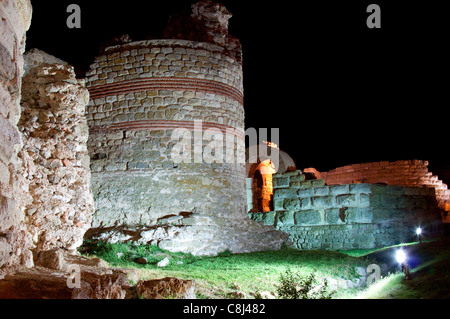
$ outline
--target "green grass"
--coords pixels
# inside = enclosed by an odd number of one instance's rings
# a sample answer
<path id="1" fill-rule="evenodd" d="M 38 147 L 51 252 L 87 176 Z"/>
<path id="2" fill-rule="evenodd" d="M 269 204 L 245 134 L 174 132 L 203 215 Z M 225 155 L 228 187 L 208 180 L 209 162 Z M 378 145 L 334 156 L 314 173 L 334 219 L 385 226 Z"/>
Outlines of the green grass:
<path id="1" fill-rule="evenodd" d="M 338 279 L 353 280 L 357 278 L 356 267 L 366 268 L 369 264 L 388 264 L 392 273 L 367 289 L 337 290 L 333 297 L 349 299 L 355 298 L 374 299 L 442 298 L 449 298 L 450 284 L 450 251 L 448 241 L 407 245 L 405 249 L 412 258 L 412 264 L 416 263 L 415 268 L 411 270 L 412 280 L 406 282 L 401 273 L 395 273 L 395 263 L 393 255 L 398 246 L 375 250 L 359 250 L 342 252 L 322 251 L 304 251 L 288 248 L 277 251 L 242 254 L 233 254 L 226 252 L 216 257 L 199 257 L 181 253 L 171 253 L 154 246 L 139 246 L 124 244 L 87 243 L 84 248 L 84 254 L 94 255 L 104 260 L 112 267 L 139 269 L 141 280 L 146 280 L 167 277 L 174 277 L 195 281 L 197 298 L 225 299 L 234 297 L 238 291 L 246 298 L 254 298 L 257 292 L 267 291 L 274 295 L 279 284 L 281 275 L 289 269 L 305 276 L 315 271 L 318 279 Z M 170 261 L 169 267 L 158 268 L 157 263 L 167 257 Z M 136 264 L 136 259 L 143 257 L 149 261 L 147 265 Z"/>

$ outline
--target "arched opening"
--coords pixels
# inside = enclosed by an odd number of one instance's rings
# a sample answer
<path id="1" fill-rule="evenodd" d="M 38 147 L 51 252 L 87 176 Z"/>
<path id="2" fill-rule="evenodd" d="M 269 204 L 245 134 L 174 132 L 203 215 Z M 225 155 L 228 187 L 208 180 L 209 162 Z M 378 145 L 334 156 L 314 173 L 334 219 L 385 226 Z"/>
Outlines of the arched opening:
<path id="1" fill-rule="evenodd" d="M 273 210 L 273 179 L 272 177 L 276 172 L 270 159 L 259 164 L 256 169 L 253 175 L 252 179 L 253 207 L 253 211 L 262 212 L 268 212 Z"/>
<path id="2" fill-rule="evenodd" d="M 273 196 L 274 192 L 273 187 L 273 174 L 280 173 L 296 169 L 295 164 L 290 156 L 278 149 L 279 155 L 279 159 L 277 165 L 267 156 L 259 156 L 259 147 L 273 148 L 275 146 L 265 145 L 258 145 L 258 157 L 256 163 L 247 162 L 247 203 L 249 212 L 266 212 L 273 211 L 274 207 L 273 202 Z M 249 157 L 249 150 L 247 150 L 247 161 Z"/>

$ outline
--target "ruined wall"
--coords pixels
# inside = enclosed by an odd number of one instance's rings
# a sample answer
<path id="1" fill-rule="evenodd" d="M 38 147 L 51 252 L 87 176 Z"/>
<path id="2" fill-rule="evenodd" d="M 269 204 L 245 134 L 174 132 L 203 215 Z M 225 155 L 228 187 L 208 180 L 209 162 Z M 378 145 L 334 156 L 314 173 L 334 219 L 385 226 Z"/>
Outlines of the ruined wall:
<path id="1" fill-rule="evenodd" d="M 211 44 L 177 40 L 156 40 L 131 43 L 118 47 L 108 48 L 105 55 L 98 57 L 86 81 L 91 97 L 87 115 L 90 127 L 89 152 L 92 158 L 93 188 L 94 195 L 97 199 L 97 209 L 92 227 L 110 227 L 116 224 L 137 225 L 154 225 L 160 217 L 183 212 L 202 212 L 214 210 L 216 216 L 228 218 L 241 218 L 246 201 L 244 189 L 245 175 L 243 162 L 232 164 L 212 163 L 194 163 L 193 153 L 188 154 L 192 163 L 174 163 L 171 152 L 180 139 L 171 137 L 175 129 L 184 128 L 194 135 L 194 120 L 202 121 L 200 134 L 204 134 L 206 129 L 216 129 L 225 134 L 227 129 L 233 130 L 235 145 L 231 150 L 236 163 L 238 154 L 244 154 L 243 132 L 244 116 L 242 101 L 242 65 L 222 54 L 222 48 Z M 211 140 L 202 141 L 202 151 Z M 213 196 L 214 201 L 204 200 L 206 196 Z"/>
<path id="2" fill-rule="evenodd" d="M 89 151 L 91 156 L 92 188 L 96 204 L 92 233 L 99 231 L 103 240 L 122 241 L 129 240 L 156 244 L 167 249 L 202 254 L 215 254 L 228 249 L 234 253 L 279 248 L 286 236 L 262 226 L 248 219 L 246 208 L 245 138 L 244 129 L 243 80 L 240 46 L 232 46 L 234 54 L 230 52 L 229 37 L 222 38 L 228 23 L 217 24 L 217 30 L 206 36 L 211 42 L 203 42 L 174 39 L 131 42 L 106 48 L 96 60 L 87 76 L 87 86 L 92 97 L 86 113 L 90 128 Z M 210 1 L 202 1 L 201 10 L 195 5 L 193 19 L 199 14 L 205 19 L 228 16 L 222 5 L 209 7 Z M 224 145 L 214 144 L 212 134 L 221 137 Z M 182 158 L 175 159 L 172 152 L 177 149 Z M 180 129 L 184 130 L 182 135 L 173 135 Z M 208 31 L 213 24 L 205 26 L 204 31 Z M 203 15 L 213 9 L 212 14 Z"/>
<path id="3" fill-rule="evenodd" d="M 90 227 L 94 204 L 90 186 L 89 156 L 87 152 L 88 127 L 85 115 L 85 108 L 89 100 L 89 94 L 83 83 L 76 79 L 73 67 L 60 64 L 45 64 L 40 65 L 32 67 L 23 79 L 22 94 L 22 115 L 18 125 L 23 139 L 23 147 L 19 153 L 21 167 L 17 170 L 23 178 L 21 185 L 24 195 L 20 203 L 25 212 L 27 228 L 33 239 L 33 248 L 39 251 L 61 248 L 73 251 L 82 244 L 84 234 Z M 38 54 L 34 50 L 28 60 L 32 60 Z M 40 57 L 49 57 L 41 52 Z"/>
<path id="4" fill-rule="evenodd" d="M 450 217 L 447 213 L 450 209 L 450 192 L 447 185 L 442 182 L 438 177 L 428 170 L 429 161 L 411 160 L 412 161 L 379 162 L 350 165 L 338 168 L 328 172 L 321 172 L 321 178 L 325 179 L 327 185 L 347 184 L 356 183 L 369 183 L 373 184 L 380 183 L 397 186 L 425 187 L 435 189 L 437 199 L 440 209 L 444 211 L 443 220 L 450 222 Z"/>
<path id="5" fill-rule="evenodd" d="M 32 8 L 29 0 L 0 0 L 0 276 L 7 271 L 19 266 L 32 266 L 33 262 L 31 253 L 28 249 L 31 244 L 30 239 L 22 222 L 24 218 L 23 213 L 19 208 L 20 193 L 19 188 L 19 177 L 16 171 L 18 166 L 16 160 L 17 152 L 21 144 L 21 140 L 17 125 L 20 115 L 21 80 L 23 72 L 23 59 L 22 55 L 25 49 L 25 34 L 30 25 Z"/>
<path id="6" fill-rule="evenodd" d="M 352 184 L 325 186 L 325 180 L 306 180 L 304 175 L 299 171 L 274 175 L 274 211 L 266 213 L 250 213 L 251 218 L 258 221 L 262 221 L 267 225 L 274 225 L 277 229 L 288 233 L 293 244 L 300 249 L 331 249 L 335 250 L 377 248 L 416 240 L 415 231 L 418 226 L 422 227 L 429 236 L 434 232 L 438 232 L 441 222 L 433 188 L 406 187 L 366 184 Z"/>

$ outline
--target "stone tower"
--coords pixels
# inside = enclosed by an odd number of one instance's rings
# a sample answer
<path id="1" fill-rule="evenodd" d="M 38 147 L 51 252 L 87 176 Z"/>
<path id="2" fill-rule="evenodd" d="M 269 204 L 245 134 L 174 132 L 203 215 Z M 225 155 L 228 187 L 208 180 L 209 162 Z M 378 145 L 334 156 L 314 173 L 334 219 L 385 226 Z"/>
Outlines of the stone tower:
<path id="1" fill-rule="evenodd" d="M 89 151 L 91 156 L 92 188 L 96 204 L 92 233 L 105 240 L 151 243 L 170 250 L 187 252 L 199 255 L 212 255 L 227 250 L 237 253 L 279 248 L 286 239 L 284 234 L 249 220 L 246 205 L 245 141 L 243 96 L 242 51 L 239 41 L 228 34 L 228 20 L 231 16 L 224 6 L 208 0 L 204 0 L 192 6 L 192 16 L 174 15 L 164 33 L 164 40 L 130 41 L 107 47 L 96 60 L 87 76 L 87 86 L 92 97 L 87 111 L 90 130 Z"/>

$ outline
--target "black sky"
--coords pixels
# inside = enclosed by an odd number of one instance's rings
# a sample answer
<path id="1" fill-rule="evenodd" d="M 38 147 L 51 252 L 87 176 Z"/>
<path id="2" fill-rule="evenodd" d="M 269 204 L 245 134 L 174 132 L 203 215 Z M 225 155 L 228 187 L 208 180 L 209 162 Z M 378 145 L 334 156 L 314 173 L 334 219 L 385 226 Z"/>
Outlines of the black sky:
<path id="1" fill-rule="evenodd" d="M 280 129 L 280 147 L 293 157 L 299 168 L 313 167 L 325 171 L 344 165 L 375 161 L 418 159 L 430 161 L 430 169 L 445 181 L 450 182 L 450 168 L 447 121 L 448 93 L 448 35 L 444 10 L 437 1 L 328 0 L 324 1 L 279 1 L 221 0 L 234 15 L 230 22 L 230 33 L 241 40 L 244 52 L 244 78 L 246 127 Z M 151 36 L 157 38 L 162 32 L 171 13 L 189 10 L 193 0 L 136 1 L 88 0 L 32 0 L 34 12 L 31 28 L 27 34 L 27 49 L 38 48 L 56 56 L 74 65 L 81 76 L 97 55 L 100 44 L 118 35 L 129 34 L 133 40 L 141 40 Z M 367 7 L 371 2 L 380 5 L 382 12 L 382 28 L 377 30 L 366 28 Z M 82 29 L 68 29 L 66 7 L 72 3 L 80 4 L 82 16 Z"/>

